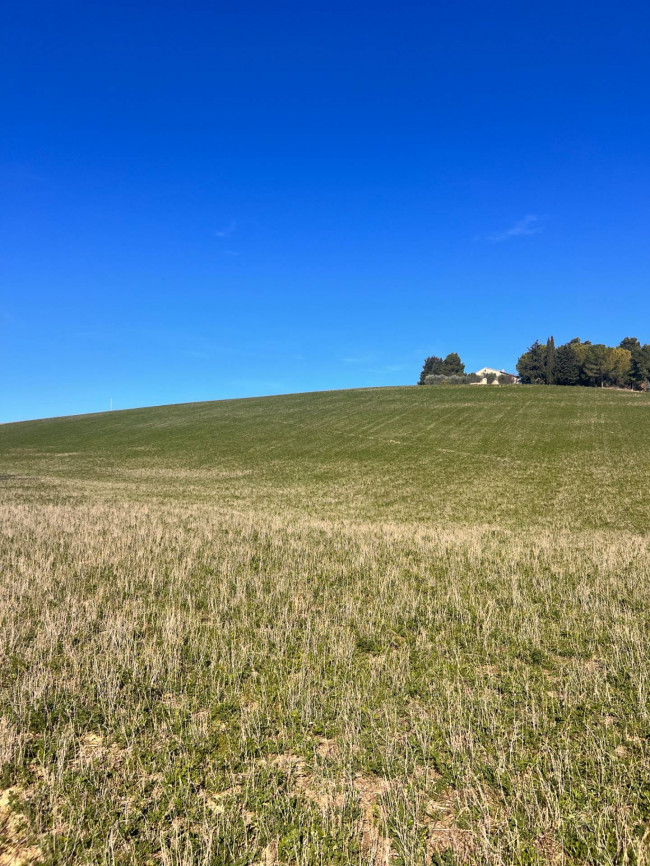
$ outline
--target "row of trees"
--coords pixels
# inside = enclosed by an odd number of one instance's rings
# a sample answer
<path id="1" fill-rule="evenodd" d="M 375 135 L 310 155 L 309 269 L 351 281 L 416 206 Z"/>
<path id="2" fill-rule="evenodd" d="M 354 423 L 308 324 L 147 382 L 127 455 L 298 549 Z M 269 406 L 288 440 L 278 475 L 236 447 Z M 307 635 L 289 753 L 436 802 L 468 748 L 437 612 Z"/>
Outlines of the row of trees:
<path id="1" fill-rule="evenodd" d="M 462 385 L 478 383 L 485 381 L 483 377 L 475 373 L 465 373 L 465 366 L 460 357 L 457 353 L 450 353 L 443 359 L 436 356 L 426 357 L 420 376 L 418 385 Z M 505 374 L 489 373 L 486 378 L 488 384 L 492 384 L 497 381 L 501 384 L 511 384 L 515 381 L 512 376 Z"/>
<path id="2" fill-rule="evenodd" d="M 596 387 L 620 387 L 646 391 L 650 377 L 650 344 L 642 345 L 636 337 L 627 337 L 616 347 L 609 347 L 603 344 L 596 344 L 576 338 L 558 347 L 554 344 L 554 338 L 550 337 L 544 346 L 537 341 L 518 359 L 517 368 L 522 384 L 552 384 L 573 386 L 580 385 Z"/>

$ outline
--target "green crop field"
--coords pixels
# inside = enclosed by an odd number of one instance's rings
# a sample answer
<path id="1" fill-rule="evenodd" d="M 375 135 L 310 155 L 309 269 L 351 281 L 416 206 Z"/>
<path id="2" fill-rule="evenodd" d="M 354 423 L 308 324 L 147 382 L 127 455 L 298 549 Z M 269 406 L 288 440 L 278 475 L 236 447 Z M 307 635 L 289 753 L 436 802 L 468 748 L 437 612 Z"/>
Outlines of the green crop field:
<path id="1" fill-rule="evenodd" d="M 650 395 L 588 388 L 464 387 L 374 389 L 173 406 L 0 426 L 0 866 L 27 864 L 375 864 L 645 864 L 650 855 Z"/>

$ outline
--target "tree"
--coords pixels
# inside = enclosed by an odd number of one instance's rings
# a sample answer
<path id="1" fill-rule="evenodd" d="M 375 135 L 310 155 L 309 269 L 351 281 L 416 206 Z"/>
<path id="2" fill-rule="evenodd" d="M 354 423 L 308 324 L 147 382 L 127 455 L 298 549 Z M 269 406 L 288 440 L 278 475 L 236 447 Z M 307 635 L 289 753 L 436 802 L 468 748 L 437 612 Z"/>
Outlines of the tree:
<path id="1" fill-rule="evenodd" d="M 643 344 L 635 337 L 625 337 L 617 347 L 583 341 L 577 337 L 556 348 L 552 335 L 543 346 L 537 341 L 522 355 L 516 365 L 523 384 L 542 384 L 575 385 L 628 387 L 644 389 L 650 386 L 650 344 Z"/>
<path id="2" fill-rule="evenodd" d="M 619 387 L 623 387 L 629 384 L 629 377 L 631 365 L 631 352 L 624 348 L 615 348 L 609 349 L 611 366 L 610 379 L 611 383 Z"/>
<path id="3" fill-rule="evenodd" d="M 615 363 L 614 359 L 612 355 L 612 350 L 603 344 L 590 345 L 586 353 L 582 367 L 582 377 L 589 385 L 603 387 L 606 382 L 611 381 L 613 375 Z"/>
<path id="4" fill-rule="evenodd" d="M 490 372 L 485 375 L 486 383 L 488 385 L 492 385 L 497 379 L 497 373 L 493 372 Z"/>
<path id="5" fill-rule="evenodd" d="M 516 368 L 521 378 L 522 384 L 544 384 L 546 381 L 546 349 L 537 340 L 519 359 L 517 363 Z"/>
<path id="6" fill-rule="evenodd" d="M 646 376 L 646 380 L 650 379 L 650 344 L 644 344 L 638 352 L 637 356 L 640 364 L 641 372 L 645 372 Z"/>
<path id="7" fill-rule="evenodd" d="M 638 354 L 642 357 L 650 368 L 650 344 L 644 344 L 637 350 Z"/>
<path id="8" fill-rule="evenodd" d="M 602 344 L 588 346 L 582 367 L 582 377 L 589 384 L 602 387 L 606 384 L 621 386 L 628 384 L 631 364 L 631 353 L 626 349 L 608 347 Z"/>
<path id="9" fill-rule="evenodd" d="M 456 352 L 450 353 L 445 357 L 443 364 L 443 374 L 448 376 L 455 375 L 463 375 L 465 370 L 465 366 L 462 362 L 460 357 Z"/>
<path id="10" fill-rule="evenodd" d="M 628 350 L 632 353 L 637 350 L 641 349 L 641 345 L 639 341 L 636 337 L 626 337 L 619 343 L 619 348 Z"/>
<path id="11" fill-rule="evenodd" d="M 578 339 L 558 347 L 556 352 L 554 377 L 557 385 L 573 386 L 578 385 L 580 381 L 581 365 L 581 360 L 579 348 L 580 342 Z"/>
<path id="12" fill-rule="evenodd" d="M 646 390 L 650 373 L 650 365 L 646 360 L 645 353 L 640 346 L 639 350 L 632 352 L 630 360 L 630 367 L 628 375 L 628 381 L 631 387 L 636 390 Z"/>
<path id="13" fill-rule="evenodd" d="M 555 350 L 554 336 L 552 336 L 547 339 L 546 350 L 545 368 L 546 374 L 546 383 L 550 385 L 554 384 L 555 380 L 556 348 Z"/>
<path id="14" fill-rule="evenodd" d="M 460 357 L 456 352 L 448 354 L 444 360 L 437 356 L 430 356 L 425 359 L 423 367 L 418 384 L 426 384 L 427 376 L 433 375 L 437 376 L 441 375 L 445 376 L 460 375 L 464 375 L 465 366 L 462 362 Z"/>
<path id="15" fill-rule="evenodd" d="M 418 384 L 425 384 L 425 380 L 428 375 L 440 375 L 444 373 L 443 367 L 444 365 L 442 358 L 435 356 L 430 356 L 425 359 L 423 367 Z"/>

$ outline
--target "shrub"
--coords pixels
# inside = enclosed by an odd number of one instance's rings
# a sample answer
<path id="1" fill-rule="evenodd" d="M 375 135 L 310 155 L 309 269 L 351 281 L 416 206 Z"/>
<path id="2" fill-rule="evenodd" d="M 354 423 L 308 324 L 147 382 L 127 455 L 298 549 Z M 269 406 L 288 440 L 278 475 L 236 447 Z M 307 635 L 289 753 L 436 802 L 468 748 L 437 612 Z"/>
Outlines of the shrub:
<path id="1" fill-rule="evenodd" d="M 465 385 L 477 380 L 474 374 L 467 375 L 461 374 L 446 375 L 440 374 L 429 374 L 424 379 L 423 384 L 430 385 Z"/>

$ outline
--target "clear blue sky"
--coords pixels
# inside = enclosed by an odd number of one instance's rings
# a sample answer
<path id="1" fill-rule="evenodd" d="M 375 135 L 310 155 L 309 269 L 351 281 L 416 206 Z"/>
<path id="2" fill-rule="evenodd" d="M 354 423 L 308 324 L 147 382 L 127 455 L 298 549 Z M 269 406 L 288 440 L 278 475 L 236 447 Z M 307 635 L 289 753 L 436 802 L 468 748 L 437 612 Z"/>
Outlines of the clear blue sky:
<path id="1" fill-rule="evenodd" d="M 1 104 L 0 421 L 106 410 L 112 396 L 115 408 L 274 393 L 416 382 L 425 355 L 459 351 L 469 370 L 485 365 L 510 368 L 533 339 L 581 337 L 614 344 L 628 334 L 650 342 L 650 50 L 650 11 L 646 2 L 371 2 L 86 2 L 3 2 L 0 33 Z"/>

